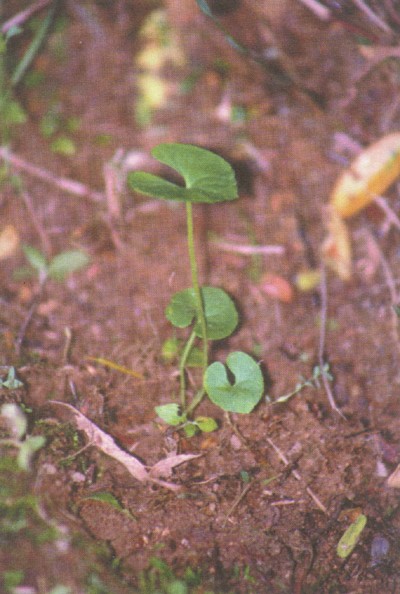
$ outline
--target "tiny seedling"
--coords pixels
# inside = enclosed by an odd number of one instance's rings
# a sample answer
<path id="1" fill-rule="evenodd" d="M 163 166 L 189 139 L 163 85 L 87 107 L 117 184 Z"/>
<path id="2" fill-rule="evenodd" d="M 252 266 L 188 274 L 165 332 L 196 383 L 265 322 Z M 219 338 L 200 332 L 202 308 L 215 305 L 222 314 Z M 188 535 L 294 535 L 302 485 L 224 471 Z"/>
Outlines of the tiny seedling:
<path id="1" fill-rule="evenodd" d="M 35 453 L 45 445 L 45 438 L 42 436 L 26 436 L 27 424 L 27 420 L 25 415 L 21 409 L 14 403 L 8 403 L 2 405 L 0 415 L 5 419 L 9 426 L 11 437 L 0 440 L 0 445 L 15 447 L 18 451 L 17 458 L 17 463 L 19 468 L 26 471 L 30 470 L 31 459 Z"/>
<path id="2" fill-rule="evenodd" d="M 27 315 L 18 334 L 17 341 L 17 351 L 19 351 L 24 340 L 27 329 L 41 299 L 46 282 L 50 279 L 62 282 L 70 274 L 82 268 L 88 264 L 89 258 L 82 250 L 67 250 L 59 253 L 49 261 L 43 252 L 31 246 L 25 245 L 23 251 L 30 266 L 19 269 L 15 273 L 15 278 L 23 278 L 34 275 L 38 277 L 39 283 L 39 289 L 37 294 L 33 299 Z"/>
<path id="3" fill-rule="evenodd" d="M 238 313 L 230 296 L 221 288 L 200 285 L 195 250 L 193 216 L 193 204 L 200 203 L 212 204 L 237 199 L 237 185 L 232 167 L 221 157 L 207 150 L 191 145 L 175 143 L 165 143 L 155 147 L 151 154 L 160 162 L 175 169 L 184 179 L 185 186 L 178 185 L 155 175 L 144 172 L 129 173 L 128 181 L 131 188 L 140 193 L 160 199 L 184 202 L 186 207 L 187 237 L 192 286 L 173 295 L 166 309 L 166 317 L 176 329 L 192 327 L 187 341 L 180 354 L 179 368 L 180 384 L 180 405 L 172 403 L 155 407 L 158 416 L 172 426 L 183 426 L 189 437 L 199 430 L 206 432 L 215 430 L 217 426 L 215 420 L 207 417 L 198 417 L 191 421 L 190 415 L 201 401 L 206 393 L 212 402 L 227 412 L 250 413 L 261 399 L 264 387 L 263 378 L 259 365 L 246 353 L 234 352 L 227 357 L 226 366 L 219 362 L 208 364 L 209 340 L 223 340 L 233 333 L 238 323 Z M 194 357 L 203 370 L 203 383 L 190 402 L 187 401 L 186 378 L 186 368 L 192 364 Z M 200 341 L 201 347 L 200 353 L 195 341 Z M 229 374 L 234 378 L 232 383 Z"/>
<path id="4" fill-rule="evenodd" d="M 19 273 L 28 275 L 33 273 L 38 275 L 40 284 L 43 285 L 47 279 L 59 281 L 64 281 L 68 275 L 84 267 L 88 264 L 89 260 L 88 256 L 80 250 L 67 250 L 59 253 L 49 261 L 43 252 L 31 246 L 25 245 L 23 249 L 24 254 L 30 266 L 29 270 L 24 269 Z"/>
<path id="5" fill-rule="evenodd" d="M 21 388 L 24 384 L 16 378 L 15 372 L 15 368 L 11 366 L 0 366 L 0 370 L 2 369 L 7 371 L 7 375 L 5 379 L 0 378 L 0 387 L 3 387 L 9 390 L 15 390 Z"/>
<path id="6" fill-rule="evenodd" d="M 266 400 L 274 404 L 280 403 L 281 404 L 286 402 L 290 399 L 295 396 L 306 388 L 320 388 L 320 378 L 325 377 L 328 381 L 332 381 L 333 378 L 329 370 L 329 364 L 325 363 L 322 367 L 318 365 L 313 368 L 313 372 L 311 377 L 307 379 L 300 377 L 300 379 L 292 391 L 272 401 L 267 395 Z"/>

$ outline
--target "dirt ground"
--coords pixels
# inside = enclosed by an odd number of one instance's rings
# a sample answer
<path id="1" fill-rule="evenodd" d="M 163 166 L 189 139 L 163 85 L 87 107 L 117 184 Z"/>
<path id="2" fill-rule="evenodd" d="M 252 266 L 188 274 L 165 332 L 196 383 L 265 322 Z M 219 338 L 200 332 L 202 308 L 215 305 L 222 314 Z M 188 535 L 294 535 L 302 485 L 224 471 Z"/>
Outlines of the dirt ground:
<path id="1" fill-rule="evenodd" d="M 400 128 L 399 1 L 364 3 L 378 18 L 378 23 L 353 3 L 321 2 L 329 17 L 325 20 L 297 0 L 266 3 L 250 0 L 234 3 L 210 2 L 225 30 L 249 51 L 242 53 L 229 45 L 225 34 L 190 0 L 97 2 L 58 4 L 55 22 L 29 71 L 37 75 L 17 86 L 16 95 L 27 115 L 27 122 L 11 130 L 9 168 L 18 181 L 3 176 L 0 200 L 1 230 L 10 224 L 22 243 L 40 249 L 50 257 L 66 249 L 82 249 L 90 256 L 90 264 L 61 283 L 49 280 L 40 293 L 38 280 L 15 275 L 26 262 L 20 248 L 1 262 L 0 366 L 14 366 L 22 388 L 0 388 L 1 401 L 22 404 L 29 420 L 29 433 L 47 438 L 28 474 L 4 463 L 1 468 L 1 508 L 5 515 L 12 498 L 21 514 L 23 497 L 36 497 L 23 522 L 1 532 L 0 573 L 9 577 L 0 587 L 11 594 L 173 592 L 285 593 L 290 594 L 400 592 L 400 493 L 386 482 L 400 461 L 399 338 L 395 306 L 399 301 L 399 232 L 392 215 L 400 209 L 399 183 L 386 192 L 389 213 L 374 205 L 348 220 L 353 245 L 353 273 L 347 283 L 328 271 L 325 290 L 300 291 L 295 281 L 301 271 L 319 268 L 327 205 L 334 182 L 361 148 Z M 197 410 L 218 420 L 218 431 L 189 438 L 158 420 L 153 407 L 172 401 L 178 390 L 177 367 L 160 356 L 164 341 L 174 333 L 163 313 L 172 293 L 191 285 L 186 249 L 184 207 L 137 196 L 126 187 L 126 171 L 137 168 L 163 174 L 148 153 L 159 142 L 193 143 L 223 155 L 237 171 L 240 197 L 237 201 L 194 209 L 202 283 L 224 287 L 239 305 L 241 324 L 236 334 L 215 346 L 211 356 L 222 361 L 230 350 L 243 350 L 259 360 L 266 379 L 266 396 L 251 414 L 226 416 L 207 400 Z M 178 491 L 135 480 L 123 466 L 100 451 L 53 400 L 69 403 L 147 466 L 174 454 L 201 454 L 173 470 L 167 480 L 181 487 Z M 339 410 L 333 410 L 323 383 L 306 387 L 284 404 L 272 403 L 310 377 L 321 361 L 329 364 L 331 394 Z M 336 550 L 342 534 L 361 513 L 368 522 L 351 556 L 341 559 Z M 76 150 L 60 155 L 52 144 L 55 137 L 44 133 L 43 117 L 57 113 L 59 133 L 71 136 Z M 10 41 L 11 62 L 17 63 L 31 39 L 29 28 Z M 281 246 L 275 254 L 242 254 L 236 246 Z M 87 188 L 84 197 L 65 190 L 60 178 L 78 181 Z M 30 3 L 14 1 L 3 10 L 3 23 Z M 95 360 L 102 358 L 142 374 L 137 378 Z M 28 166 L 40 167 L 52 178 L 47 180 Z M 113 505 L 95 495 L 113 495 Z M 150 48 L 151 60 L 142 59 L 144 50 Z"/>

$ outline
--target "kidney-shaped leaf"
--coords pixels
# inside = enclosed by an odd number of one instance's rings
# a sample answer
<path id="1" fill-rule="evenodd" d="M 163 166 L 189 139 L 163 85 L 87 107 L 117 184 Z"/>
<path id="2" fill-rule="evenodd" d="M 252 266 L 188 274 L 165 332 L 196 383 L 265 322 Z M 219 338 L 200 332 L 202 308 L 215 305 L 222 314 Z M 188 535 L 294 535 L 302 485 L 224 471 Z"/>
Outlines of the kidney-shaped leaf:
<path id="1" fill-rule="evenodd" d="M 235 306 L 232 300 L 224 290 L 216 287 L 202 287 L 201 290 L 203 300 L 206 322 L 208 338 L 214 340 L 220 340 L 232 334 L 238 323 L 238 314 Z M 174 326 L 182 328 L 189 326 L 196 319 L 195 332 L 198 337 L 202 336 L 200 323 L 198 319 L 198 313 L 195 292 L 193 288 L 189 288 L 174 294 L 169 304 L 166 309 L 166 317 Z"/>
<path id="2" fill-rule="evenodd" d="M 247 413 L 251 412 L 261 399 L 264 387 L 263 377 L 259 365 L 248 354 L 241 352 L 233 352 L 227 357 L 226 364 L 228 368 L 234 376 L 234 384 L 230 383 L 226 368 L 221 362 L 216 362 L 210 365 L 205 372 L 204 381 L 204 387 L 211 401 L 224 410 L 230 412 L 243 413 Z"/>
<path id="3" fill-rule="evenodd" d="M 173 143 L 164 143 L 157 146 L 152 150 L 152 154 L 158 161 L 175 169 L 183 178 L 185 182 L 185 188 L 152 174 L 141 172 L 133 172 L 128 175 L 128 182 L 131 188 L 143 194 L 162 199 L 192 202 L 212 203 L 237 199 L 237 186 L 234 172 L 230 164 L 221 157 L 212 152 L 202 148 L 187 144 Z"/>

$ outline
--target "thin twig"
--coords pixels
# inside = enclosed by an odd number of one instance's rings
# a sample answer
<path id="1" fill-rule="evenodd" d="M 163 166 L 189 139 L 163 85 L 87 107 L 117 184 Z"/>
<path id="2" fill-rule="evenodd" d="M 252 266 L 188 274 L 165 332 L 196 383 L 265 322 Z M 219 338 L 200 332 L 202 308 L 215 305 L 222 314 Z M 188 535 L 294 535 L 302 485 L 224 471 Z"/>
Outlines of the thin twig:
<path id="1" fill-rule="evenodd" d="M 215 245 L 224 251 L 237 253 L 243 255 L 283 255 L 285 252 L 285 247 L 280 245 L 269 245 L 255 246 L 244 244 L 236 244 L 228 242 L 222 241 L 213 241 L 213 245 Z"/>
<path id="2" fill-rule="evenodd" d="M 387 33 L 392 33 L 391 29 L 386 22 L 382 20 L 379 16 L 375 14 L 369 6 L 365 4 L 364 0 L 353 0 L 353 2 L 370 20 L 373 23 L 382 30 Z"/>
<path id="3" fill-rule="evenodd" d="M 93 190 L 84 184 L 80 182 L 63 177 L 59 177 L 48 171 L 31 164 L 15 154 L 10 152 L 5 146 L 0 146 L 0 158 L 13 167 L 54 186 L 68 193 L 78 197 L 86 198 L 93 202 L 100 203 L 105 203 L 105 198 L 104 194 Z"/>
<path id="4" fill-rule="evenodd" d="M 400 230 L 400 220 L 396 214 L 393 210 L 388 204 L 386 200 L 381 196 L 376 196 L 374 200 L 375 202 L 381 209 L 384 213 L 389 223 L 390 224 L 397 228 L 397 230 Z"/>
<path id="5" fill-rule="evenodd" d="M 31 302 L 28 312 L 20 328 L 16 339 L 15 346 L 16 354 L 19 356 L 25 339 L 26 333 L 34 315 L 41 301 L 46 280 L 47 280 L 45 276 L 39 280 L 39 288 L 38 292 L 34 297 Z"/>
<path id="6" fill-rule="evenodd" d="M 330 20 L 331 15 L 331 11 L 326 7 L 321 4 L 315 0 L 298 0 L 309 9 L 319 18 L 324 21 Z"/>
<path id="7" fill-rule="evenodd" d="M 26 21 L 34 14 L 40 10 L 44 8 L 54 0 L 38 0 L 27 8 L 21 11 L 4 23 L 1 27 L 1 32 L 4 34 L 14 27 L 17 27 L 21 25 Z"/>
<path id="8" fill-rule="evenodd" d="M 226 515 L 223 524 L 223 528 L 226 524 L 226 523 L 233 512 L 246 495 L 253 483 L 251 482 L 246 485 L 245 486 L 236 498 L 230 508 Z"/>
<path id="9" fill-rule="evenodd" d="M 40 222 L 35 209 L 32 202 L 32 199 L 29 193 L 25 191 L 21 191 L 20 195 L 31 218 L 33 225 L 37 232 L 41 242 L 44 253 L 48 256 L 51 254 L 51 246 L 50 241 L 46 232 Z"/>
<path id="10" fill-rule="evenodd" d="M 320 323 L 320 330 L 318 354 L 318 360 L 321 371 L 324 369 L 325 362 L 324 358 L 325 350 L 327 316 L 327 291 L 326 270 L 324 265 L 322 262 L 321 269 L 320 296 L 321 300 Z M 330 405 L 332 409 L 345 419 L 345 417 L 338 407 L 336 403 L 326 374 L 322 372 L 321 376 L 323 385 Z"/>
<path id="11" fill-rule="evenodd" d="M 269 444 L 274 450 L 280 459 L 286 466 L 291 466 L 287 458 L 280 448 L 268 437 L 266 439 Z M 328 510 L 327 509 L 320 500 L 308 486 L 305 486 L 306 490 L 309 495 L 313 500 L 317 506 L 323 513 L 328 514 Z M 291 471 L 296 480 L 300 482 L 304 482 L 300 474 L 297 470 L 292 468 Z"/>

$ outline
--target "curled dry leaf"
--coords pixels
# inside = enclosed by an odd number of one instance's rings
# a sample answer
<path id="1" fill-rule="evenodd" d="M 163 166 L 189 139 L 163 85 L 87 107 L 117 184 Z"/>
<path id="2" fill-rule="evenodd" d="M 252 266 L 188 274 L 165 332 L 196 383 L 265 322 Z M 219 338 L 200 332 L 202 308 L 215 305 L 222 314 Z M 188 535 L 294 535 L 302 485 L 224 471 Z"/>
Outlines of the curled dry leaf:
<path id="1" fill-rule="evenodd" d="M 338 214 L 332 207 L 328 207 L 327 222 L 327 226 L 328 234 L 322 246 L 322 257 L 327 266 L 343 280 L 349 280 L 351 276 L 352 260 L 352 252 L 349 231 L 346 224 Z"/>
<path id="2" fill-rule="evenodd" d="M 159 477 L 169 475 L 174 467 L 185 462 L 197 457 L 196 455 L 189 455 L 173 456 L 160 461 L 154 466 L 148 470 L 137 458 L 121 449 L 114 441 L 112 437 L 106 433 L 71 405 L 58 401 L 50 401 L 50 403 L 65 408 L 73 415 L 77 428 L 85 434 L 91 445 L 95 446 L 105 454 L 122 464 L 134 478 L 141 482 L 152 482 L 169 489 L 176 491 L 180 489 L 180 486 L 173 483 L 162 481 Z"/>
<path id="3" fill-rule="evenodd" d="M 330 203 L 341 218 L 347 218 L 357 213 L 373 201 L 375 197 L 384 193 L 400 174 L 400 133 L 393 133 L 385 136 L 361 152 L 351 165 L 339 178 L 332 192 Z"/>
<path id="4" fill-rule="evenodd" d="M 0 261 L 14 255 L 17 250 L 19 243 L 19 237 L 17 231 L 14 226 L 10 225 L 6 225 L 0 233 Z"/>

